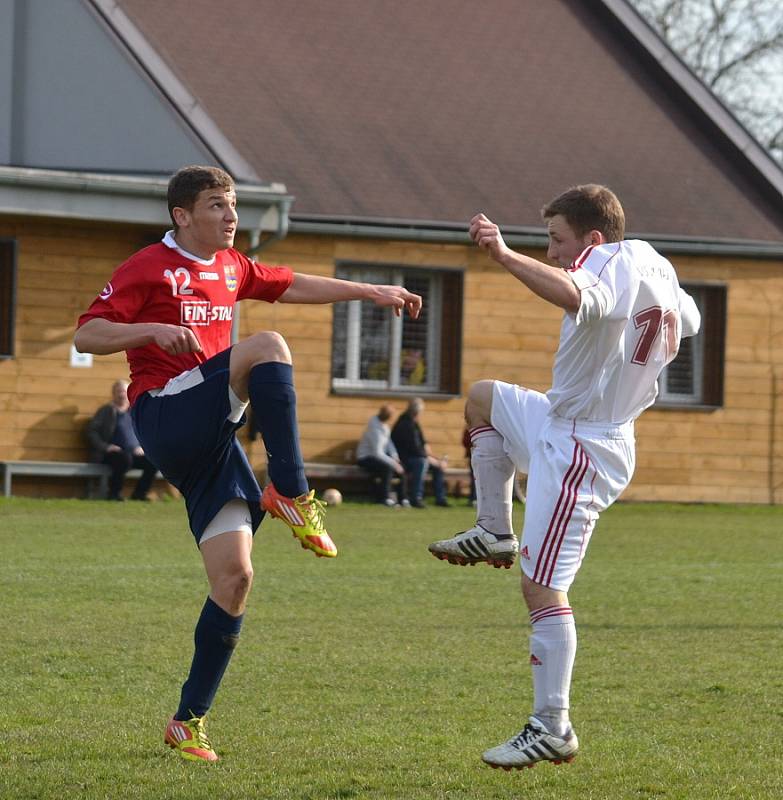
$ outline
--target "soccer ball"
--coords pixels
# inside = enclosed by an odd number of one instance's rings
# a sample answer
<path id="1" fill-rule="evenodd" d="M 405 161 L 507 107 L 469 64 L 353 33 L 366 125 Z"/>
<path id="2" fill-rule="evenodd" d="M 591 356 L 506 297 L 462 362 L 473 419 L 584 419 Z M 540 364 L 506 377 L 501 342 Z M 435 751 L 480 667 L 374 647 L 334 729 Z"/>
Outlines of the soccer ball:
<path id="1" fill-rule="evenodd" d="M 339 505 L 342 501 L 342 494 L 337 488 L 328 488 L 322 493 L 322 498 L 325 503 L 330 506 L 334 506 Z"/>

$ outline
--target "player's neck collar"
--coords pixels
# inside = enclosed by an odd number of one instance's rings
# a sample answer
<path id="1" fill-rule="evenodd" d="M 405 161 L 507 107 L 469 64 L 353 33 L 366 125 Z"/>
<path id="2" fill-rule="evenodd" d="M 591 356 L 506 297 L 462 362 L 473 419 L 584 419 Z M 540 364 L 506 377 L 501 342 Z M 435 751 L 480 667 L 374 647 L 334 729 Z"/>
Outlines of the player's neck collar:
<path id="1" fill-rule="evenodd" d="M 204 259 L 191 253 L 179 246 L 175 238 L 173 230 L 169 230 L 162 239 L 162 243 L 171 249 L 175 250 L 186 258 L 203 265 L 210 265 L 214 264 L 216 256 L 214 255 L 209 259 Z"/>

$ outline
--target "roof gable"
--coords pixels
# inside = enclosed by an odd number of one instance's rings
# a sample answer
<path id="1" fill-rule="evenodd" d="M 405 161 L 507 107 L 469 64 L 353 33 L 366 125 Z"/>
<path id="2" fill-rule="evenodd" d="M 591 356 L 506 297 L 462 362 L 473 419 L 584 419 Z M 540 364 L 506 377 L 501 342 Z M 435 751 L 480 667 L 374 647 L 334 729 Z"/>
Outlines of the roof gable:
<path id="1" fill-rule="evenodd" d="M 24 167 L 153 174 L 168 174 L 183 163 L 213 161 L 217 158 L 203 134 L 190 125 L 90 5 L 78 0 L 27 0 L 0 5 L 0 48 L 6 69 L 0 71 L 0 164 Z"/>
<path id="2" fill-rule="evenodd" d="M 692 94 L 623 20 L 624 0 L 488 0 L 480 6 L 441 0 L 360 0 L 277 2 L 273 0 L 233 0 L 230 6 L 202 0 L 82 0 L 105 18 L 191 131 L 198 130 L 210 153 L 231 170 L 231 156 L 257 175 L 283 183 L 295 197 L 292 221 L 319 220 L 463 224 L 476 210 L 484 210 L 505 225 L 541 229 L 539 210 L 544 202 L 569 185 L 593 181 L 615 188 L 626 209 L 629 231 L 640 235 L 783 242 L 783 212 L 779 190 Z M 192 159 L 183 156 L 171 168 Z"/>
<path id="3" fill-rule="evenodd" d="M 179 77 L 232 135 L 233 142 L 262 175 L 275 175 L 296 198 L 291 218 L 322 216 L 335 218 L 464 221 L 480 208 L 506 224 L 538 226 L 541 204 L 569 185 L 592 181 L 606 183 L 618 192 L 627 210 L 629 229 L 639 233 L 767 240 L 783 240 L 783 218 L 765 193 L 766 185 L 722 133 L 655 65 L 626 27 L 607 17 L 605 4 L 569 0 L 488 0 L 480 6 L 446 0 L 342 0 L 336 3 L 235 0 L 228 14 L 223 5 L 189 0 L 120 0 L 121 5 Z M 210 31 L 208 51 L 202 47 L 204 30 Z"/>

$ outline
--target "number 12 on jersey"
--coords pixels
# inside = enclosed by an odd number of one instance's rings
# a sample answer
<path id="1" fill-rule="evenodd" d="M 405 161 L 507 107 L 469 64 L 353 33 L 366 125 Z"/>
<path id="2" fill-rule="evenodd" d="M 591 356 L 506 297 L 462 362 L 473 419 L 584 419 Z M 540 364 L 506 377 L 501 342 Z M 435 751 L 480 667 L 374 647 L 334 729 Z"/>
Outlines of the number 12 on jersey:
<path id="1" fill-rule="evenodd" d="M 182 295 L 193 295 L 193 289 L 189 288 L 191 277 L 187 269 L 180 267 L 173 272 L 168 269 L 164 270 L 163 276 L 170 282 L 173 296 Z"/>

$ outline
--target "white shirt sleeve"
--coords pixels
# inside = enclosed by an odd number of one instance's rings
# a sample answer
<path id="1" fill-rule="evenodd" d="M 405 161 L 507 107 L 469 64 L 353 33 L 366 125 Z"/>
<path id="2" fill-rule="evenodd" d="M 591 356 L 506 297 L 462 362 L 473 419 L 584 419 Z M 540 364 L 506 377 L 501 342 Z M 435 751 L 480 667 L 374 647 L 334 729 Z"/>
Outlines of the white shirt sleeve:
<path id="1" fill-rule="evenodd" d="M 680 287 L 678 287 L 679 299 L 679 310 L 681 318 L 681 338 L 687 338 L 695 335 L 700 331 L 701 316 L 697 306 L 693 298 Z"/>
<path id="2" fill-rule="evenodd" d="M 593 322 L 610 316 L 617 303 L 618 295 L 617 266 L 620 249 L 619 242 L 589 248 L 580 255 L 569 270 L 570 277 L 580 291 L 580 306 L 575 316 L 576 325 Z"/>

